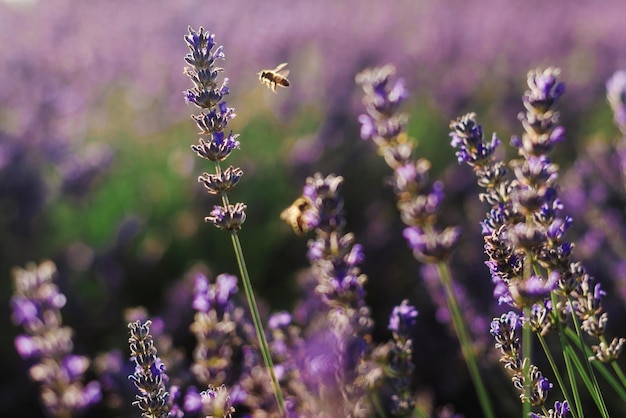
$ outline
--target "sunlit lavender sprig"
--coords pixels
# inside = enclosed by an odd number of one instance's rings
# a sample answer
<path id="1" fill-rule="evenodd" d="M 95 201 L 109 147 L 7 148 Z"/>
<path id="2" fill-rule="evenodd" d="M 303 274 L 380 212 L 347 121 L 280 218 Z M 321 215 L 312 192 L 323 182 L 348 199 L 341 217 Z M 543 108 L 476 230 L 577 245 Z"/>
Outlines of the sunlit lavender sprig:
<path id="1" fill-rule="evenodd" d="M 452 143 L 459 161 L 467 163 L 475 172 L 479 185 L 486 190 L 479 197 L 493 206 L 482 225 L 486 253 L 489 258 L 488 264 L 495 287 L 494 294 L 500 303 L 506 303 L 523 310 L 526 316 L 531 317 L 531 306 L 544 313 L 533 318 L 543 318 L 543 323 L 535 325 L 534 329 L 548 330 L 551 322 L 545 310 L 552 305 L 545 302 L 557 286 L 559 277 L 558 271 L 542 276 L 534 270 L 543 244 L 547 241 L 545 224 L 555 221 L 555 212 L 559 207 L 554 186 L 557 171 L 544 154 L 550 151 L 556 143 L 562 140 L 563 127 L 555 127 L 559 117 L 554 108 L 565 87 L 557 80 L 558 70 L 549 69 L 544 72 L 532 71 L 528 77 L 530 89 L 523 98 L 527 113 L 518 115 L 525 131 L 521 139 L 514 137 L 512 143 L 517 147 L 522 158 L 510 163 L 516 179 L 512 181 L 507 178 L 507 170 L 503 163 L 495 158 L 494 151 L 500 142 L 495 133 L 490 141 L 484 140 L 482 127 L 476 122 L 476 114 L 470 113 L 450 123 Z M 530 406 L 543 407 L 551 386 L 538 369 L 530 363 L 530 325 L 524 328 L 523 339 L 518 336 L 522 321 L 513 311 L 492 323 L 492 333 L 503 356 L 501 360 L 512 373 L 512 380 L 515 387 L 522 392 L 520 396 L 526 413 L 530 413 Z M 557 239 L 561 238 L 569 222 L 559 220 L 553 234 Z M 561 252 L 571 250 L 571 246 L 561 246 Z"/>
<path id="2" fill-rule="evenodd" d="M 223 170 L 220 165 L 235 149 L 239 148 L 238 134 L 226 133 L 228 122 L 235 117 L 234 109 L 227 106 L 223 97 L 229 93 L 227 77 L 219 85 L 217 80 L 223 69 L 216 65 L 216 60 L 225 59 L 222 46 L 215 48 L 215 35 L 205 31 L 201 26 L 198 32 L 189 27 L 185 39 L 190 51 L 185 57 L 187 64 L 185 71 L 195 87 L 184 92 L 186 101 L 202 109 L 201 113 L 192 117 L 199 129 L 199 134 L 206 136 L 199 139 L 199 144 L 191 147 L 199 156 L 215 163 L 215 173 L 203 173 L 198 180 L 203 183 L 208 193 L 221 196 L 223 206 L 216 206 L 205 219 L 218 228 L 230 231 L 233 247 L 238 264 L 245 293 L 251 314 L 263 360 L 271 379 L 274 393 L 281 415 L 285 415 L 284 399 L 274 371 L 270 352 L 253 291 L 240 241 L 237 232 L 246 219 L 246 205 L 242 203 L 230 204 L 227 193 L 240 181 L 243 172 L 240 168 L 231 166 Z"/>
<path id="3" fill-rule="evenodd" d="M 132 322 L 128 324 L 130 334 L 129 343 L 131 358 L 135 364 L 135 372 L 128 377 L 134 384 L 139 392 L 133 404 L 139 408 L 144 418 L 157 418 L 182 417 L 184 413 L 173 403 L 173 399 L 178 393 L 178 388 L 174 386 L 170 388 L 167 387 L 169 379 L 165 371 L 166 367 L 157 356 L 157 351 L 150 333 L 151 320 L 143 322 L 139 321 Z"/>
<path id="4" fill-rule="evenodd" d="M 199 140 L 199 144 L 191 147 L 198 155 L 215 163 L 216 173 L 203 173 L 198 180 L 203 183 L 209 193 L 222 196 L 223 206 L 216 206 L 206 219 L 220 229 L 237 230 L 245 220 L 245 204 L 230 205 L 226 193 L 238 183 L 243 173 L 240 168 L 230 166 L 223 171 L 219 163 L 227 159 L 234 149 L 239 149 L 238 134 L 226 133 L 228 122 L 236 116 L 233 108 L 229 108 L 223 97 L 229 93 L 228 78 L 224 78 L 220 86 L 217 80 L 223 68 L 216 66 L 216 60 L 225 59 L 222 46 L 215 48 L 215 35 L 208 33 L 201 27 L 197 32 L 189 26 L 189 34 L 184 37 L 190 51 L 184 58 L 189 65 L 184 70 L 194 84 L 193 88 L 185 91 L 185 100 L 201 109 L 201 113 L 192 117 L 199 129 L 199 134 L 206 137 Z"/>
<path id="5" fill-rule="evenodd" d="M 57 266 L 51 261 L 45 261 L 38 265 L 31 263 L 24 268 L 14 268 L 13 273 L 15 293 L 11 300 L 13 322 L 17 325 L 21 325 L 26 333 L 16 337 L 15 344 L 17 351 L 22 358 L 32 361 L 30 369 L 30 377 L 40 384 L 40 397 L 46 412 L 54 417 L 65 418 L 78 416 L 90 406 L 100 401 L 101 397 L 100 385 L 96 380 L 83 385 L 84 374 L 89 367 L 90 361 L 87 357 L 73 354 L 72 329 L 63 325 L 60 310 L 66 304 L 66 298 L 58 289 L 54 281 Z"/>
<path id="6" fill-rule="evenodd" d="M 444 196 L 442 182 L 430 183 L 428 172 L 430 168 L 430 162 L 424 159 L 418 159 L 413 156 L 414 145 L 406 133 L 407 116 L 400 112 L 400 108 L 409 96 L 402 79 L 394 79 L 395 69 L 391 64 L 383 67 L 364 70 L 356 76 L 356 82 L 363 88 L 365 95 L 363 101 L 367 113 L 359 116 L 361 127 L 361 137 L 365 140 L 371 140 L 377 145 L 379 153 L 393 171 L 392 185 L 397 198 L 397 205 L 402 220 L 407 226 L 403 233 L 415 257 L 422 262 L 436 264 L 441 282 L 446 294 L 446 301 L 467 364 L 485 416 L 493 417 L 494 413 L 479 370 L 467 325 L 462 315 L 452 281 L 449 268 L 446 262 L 460 238 L 460 227 L 450 227 L 440 230 L 437 224 L 440 209 Z"/>
<path id="7" fill-rule="evenodd" d="M 559 168 L 546 156 L 564 137 L 564 128 L 558 125 L 559 114 L 554 108 L 565 88 L 558 78 L 559 70 L 550 68 L 528 72 L 529 89 L 522 99 L 527 112 L 518 115 L 524 129 L 522 137 L 513 137 L 511 142 L 518 150 L 520 158 L 511 161 L 509 165 L 514 175 L 514 180 L 507 180 L 504 164 L 496 160 L 492 151 L 487 154 L 483 151 L 497 146 L 499 141 L 495 136 L 488 142 L 483 137 L 482 128 L 476 121 L 475 114 L 469 114 L 452 122 L 452 145 L 457 148 L 458 162 L 465 162 L 473 168 L 478 178 L 478 184 L 486 189 L 480 199 L 493 205 L 483 224 L 485 251 L 489 258 L 488 264 L 495 286 L 495 295 L 500 302 L 524 311 L 523 345 L 519 359 L 504 362 L 513 372 L 514 385 L 524 391 L 521 401 L 543 408 L 544 396 L 533 396 L 537 372 L 529 360 L 531 349 L 530 331 L 537 333 L 543 345 L 543 335 L 551 329 L 561 329 L 562 317 L 576 312 L 573 322 L 577 335 L 581 329 L 591 335 L 599 336 L 601 344 L 592 348 L 598 360 L 613 361 L 624 343 L 621 339 L 607 344 L 603 336 L 606 314 L 600 316 L 603 291 L 586 272 L 582 265 L 571 261 L 572 244 L 563 239 L 572 222 L 570 217 L 561 215 L 563 205 L 557 196 L 556 181 Z M 559 371 L 554 370 L 564 395 L 577 399 L 576 410 L 581 411 L 576 390 L 569 392 L 560 378 Z M 568 373 L 572 373 L 571 362 L 576 360 L 569 351 L 563 335 L 561 339 Z M 502 321 L 496 318 L 492 324 L 492 332 L 506 359 L 498 333 Z M 605 409 L 598 389 L 589 389 L 601 412 Z M 581 337 L 573 337 L 577 345 L 584 346 Z M 594 376 L 589 367 L 587 373 Z"/>

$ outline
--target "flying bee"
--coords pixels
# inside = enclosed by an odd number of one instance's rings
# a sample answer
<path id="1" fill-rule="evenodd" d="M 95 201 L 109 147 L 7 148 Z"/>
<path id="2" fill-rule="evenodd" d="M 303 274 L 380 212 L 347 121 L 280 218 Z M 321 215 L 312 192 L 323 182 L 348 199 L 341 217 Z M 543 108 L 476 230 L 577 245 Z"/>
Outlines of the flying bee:
<path id="1" fill-rule="evenodd" d="M 310 229 L 310 219 L 311 213 L 306 214 L 313 209 L 313 205 L 311 201 L 308 197 L 300 196 L 290 206 L 282 211 L 280 215 L 280 218 L 288 223 L 293 229 L 296 234 L 300 235 L 309 231 Z"/>
<path id="2" fill-rule="evenodd" d="M 286 62 L 279 65 L 273 70 L 263 70 L 258 73 L 259 79 L 262 83 L 267 85 L 273 92 L 276 92 L 276 86 L 288 87 L 290 83 L 287 77 L 290 71 L 283 68 L 287 66 Z"/>

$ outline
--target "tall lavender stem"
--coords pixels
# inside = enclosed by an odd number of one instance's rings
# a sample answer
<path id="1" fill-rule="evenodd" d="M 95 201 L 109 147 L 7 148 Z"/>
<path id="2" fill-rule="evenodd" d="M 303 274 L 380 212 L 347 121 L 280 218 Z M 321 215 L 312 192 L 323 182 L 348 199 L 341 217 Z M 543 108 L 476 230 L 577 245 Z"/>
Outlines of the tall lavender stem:
<path id="1" fill-rule="evenodd" d="M 214 35 L 204 31 L 202 27 L 197 31 L 189 27 L 189 34 L 184 37 L 190 51 L 184 58 L 189 65 L 185 70 L 195 86 L 184 92 L 186 101 L 204 110 L 199 114 L 192 116 L 205 139 L 201 138 L 198 145 L 193 145 L 192 149 L 201 157 L 215 163 L 215 174 L 204 173 L 199 178 L 210 194 L 219 195 L 224 206 L 216 206 L 205 220 L 220 229 L 229 230 L 245 293 L 251 313 L 262 355 L 273 385 L 274 392 L 280 412 L 284 417 L 286 413 L 283 395 L 275 373 L 268 345 L 257 306 L 239 238 L 237 233 L 246 218 L 245 211 L 246 205 L 242 203 L 230 204 L 227 193 L 238 183 L 243 173 L 242 169 L 231 166 L 223 170 L 220 165 L 230 154 L 233 150 L 239 148 L 238 134 L 225 134 L 228 123 L 235 115 L 233 108 L 229 108 L 223 98 L 229 93 L 227 77 L 219 87 L 216 79 L 223 70 L 215 65 L 216 60 L 225 58 L 222 46 L 212 51 L 215 44 Z"/>

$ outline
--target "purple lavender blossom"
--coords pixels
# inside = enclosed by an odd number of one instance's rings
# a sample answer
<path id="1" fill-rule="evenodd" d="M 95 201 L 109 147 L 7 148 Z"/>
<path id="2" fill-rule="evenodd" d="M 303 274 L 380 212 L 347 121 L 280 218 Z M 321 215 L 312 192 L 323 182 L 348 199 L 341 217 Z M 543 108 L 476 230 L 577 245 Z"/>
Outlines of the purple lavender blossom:
<path id="1" fill-rule="evenodd" d="M 56 267 L 52 261 L 45 261 L 38 265 L 28 264 L 25 269 L 15 267 L 13 274 L 15 293 L 11 301 L 14 323 L 23 327 L 26 333 L 16 337 L 15 346 L 20 356 L 33 362 L 29 372 L 32 379 L 40 384 L 41 398 L 44 407 L 51 416 L 60 417 L 79 415 L 92 405 L 100 401 L 101 393 L 100 385 L 96 380 L 83 385 L 84 375 L 91 363 L 87 357 L 73 354 L 72 329 L 63 326 L 60 310 L 66 304 L 66 298 L 58 289 L 54 281 Z"/>
<path id="2" fill-rule="evenodd" d="M 400 305 L 393 308 L 388 327 L 390 331 L 402 336 L 409 335 L 409 332 L 415 324 L 419 312 L 414 307 L 408 304 L 408 300 L 403 300 Z"/>
<path id="3" fill-rule="evenodd" d="M 140 321 L 127 324 L 130 331 L 129 343 L 131 358 L 135 363 L 135 372 L 128 377 L 134 384 L 139 392 L 133 405 L 137 406 L 142 413 L 142 417 L 149 418 L 154 417 L 165 418 L 177 416 L 182 416 L 172 402 L 169 390 L 174 390 L 174 388 L 167 389 L 169 378 L 165 371 L 166 367 L 157 356 L 157 351 L 154 345 L 150 329 L 151 321 L 147 320 L 143 325 Z"/>
<path id="4" fill-rule="evenodd" d="M 243 173 L 242 169 L 230 166 L 223 171 L 219 163 L 227 159 L 234 149 L 239 149 L 238 134 L 226 133 L 229 121 L 235 117 L 234 109 L 227 106 L 223 96 L 229 95 L 228 78 L 224 78 L 220 85 L 217 80 L 223 68 L 217 66 L 216 61 L 225 59 L 222 45 L 215 48 L 215 35 L 205 31 L 201 26 L 198 32 L 189 27 L 185 39 L 190 51 L 185 57 L 187 65 L 185 72 L 191 80 L 194 87 L 183 92 L 186 103 L 191 103 L 202 110 L 200 114 L 192 116 L 204 138 L 199 138 L 199 145 L 192 145 L 192 149 L 198 156 L 215 162 L 215 174 L 204 173 L 197 180 L 203 183 L 209 194 L 219 194 L 222 198 L 223 206 L 216 206 L 205 220 L 220 229 L 239 230 L 246 218 L 245 211 L 246 205 L 242 203 L 229 204 L 226 195 L 239 181 Z"/>

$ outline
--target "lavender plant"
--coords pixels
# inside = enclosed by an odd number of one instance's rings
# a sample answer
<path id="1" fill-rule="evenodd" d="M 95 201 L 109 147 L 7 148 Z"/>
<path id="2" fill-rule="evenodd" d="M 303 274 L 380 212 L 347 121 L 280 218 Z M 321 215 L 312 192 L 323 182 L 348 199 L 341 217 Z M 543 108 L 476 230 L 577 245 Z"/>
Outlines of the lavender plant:
<path id="1" fill-rule="evenodd" d="M 361 125 L 361 138 L 375 142 L 378 152 L 394 172 L 391 184 L 397 197 L 397 205 L 402 220 L 407 226 L 403 233 L 415 257 L 420 261 L 437 265 L 440 280 L 445 290 L 447 302 L 458 338 L 485 416 L 493 417 L 494 413 L 479 371 L 467 325 L 461 313 L 448 264 L 446 263 L 460 236 L 460 228 L 450 227 L 440 230 L 436 226 L 438 215 L 443 199 L 443 185 L 440 181 L 429 185 L 428 172 L 431 164 L 425 159 L 413 159 L 413 144 L 406 133 L 407 115 L 400 112 L 400 107 L 409 95 L 402 79 L 393 80 L 395 67 L 389 66 L 366 70 L 357 75 L 356 80 L 366 93 L 363 101 L 367 112 L 359 117 Z"/>
<path id="2" fill-rule="evenodd" d="M 203 173 L 198 180 L 203 183 L 209 193 L 221 196 L 223 206 L 216 206 L 205 220 L 220 229 L 228 230 L 230 232 L 245 291 L 263 358 L 272 382 L 274 392 L 281 414 L 285 414 L 284 399 L 275 374 L 269 349 L 258 310 L 237 232 L 245 220 L 246 205 L 242 203 L 230 204 L 228 193 L 240 180 L 243 172 L 240 168 L 231 166 L 223 170 L 220 163 L 227 159 L 233 150 L 239 148 L 238 134 L 226 133 L 228 122 L 235 117 L 234 109 L 228 107 L 223 97 L 229 93 L 227 77 L 219 86 L 217 80 L 223 69 L 216 65 L 216 60 L 225 58 L 222 46 L 213 49 L 215 45 L 214 35 L 204 31 L 202 27 L 197 31 L 189 27 L 189 34 L 184 38 L 190 50 L 184 59 L 190 65 L 184 69 L 195 86 L 184 92 L 186 101 L 203 110 L 200 114 L 191 116 L 199 129 L 199 135 L 205 135 L 206 139 L 200 138 L 198 145 L 193 145 L 192 149 L 201 157 L 211 161 L 215 164 L 215 173 Z"/>
<path id="3" fill-rule="evenodd" d="M 371 348 L 367 342 L 372 325 L 369 309 L 364 301 L 366 276 L 360 273 L 358 265 L 363 259 L 362 247 L 355 242 L 354 234 L 344 232 L 345 222 L 343 211 L 343 200 L 339 192 L 344 178 L 332 174 L 325 177 L 317 173 L 312 177 L 307 178 L 302 196 L 296 200 L 292 206 L 283 212 L 282 216 L 298 232 L 315 231 L 315 239 L 308 241 L 308 257 L 317 283 L 315 290 L 326 307 L 324 314 L 328 332 L 320 331 L 316 337 L 327 348 L 321 352 L 325 360 L 315 359 L 310 361 L 311 365 L 324 362 L 324 370 L 314 370 L 310 367 L 300 371 L 304 381 L 317 395 L 318 414 L 329 416 L 338 413 L 343 416 L 364 417 L 371 413 L 366 383 L 358 369 L 369 355 Z M 316 356 L 314 347 L 309 347 L 307 356 Z"/>
<path id="4" fill-rule="evenodd" d="M 66 418 L 79 416 L 101 399 L 100 385 L 96 380 L 83 385 L 84 375 L 90 364 L 88 357 L 73 354 L 72 329 L 63 325 L 60 310 L 66 303 L 66 298 L 58 289 L 55 283 L 56 267 L 52 261 L 45 261 L 38 265 L 31 263 L 24 268 L 14 268 L 13 273 L 15 292 L 11 301 L 14 323 L 23 327 L 26 333 L 16 337 L 15 342 L 16 349 L 22 358 L 32 363 L 29 371 L 31 379 L 40 384 L 40 399 L 47 414 L 53 417 Z"/>
<path id="5" fill-rule="evenodd" d="M 203 110 L 193 117 L 204 138 L 191 148 L 200 156 L 214 162 L 217 169 L 198 178 L 210 194 L 219 195 L 223 201 L 205 219 L 231 234 L 256 330 L 252 332 L 243 310 L 230 302 L 237 285 L 233 276 L 219 276 L 213 285 L 204 276 L 197 279 L 193 306 L 196 316 L 191 328 L 197 339 L 191 373 L 206 391 L 188 390 L 184 405 L 189 415 L 229 417 L 232 413 L 266 416 L 275 414 L 274 393 L 284 416 L 325 416 L 420 415 L 412 380 L 419 345 L 410 339 L 417 312 L 406 300 L 393 310 L 389 325 L 393 341 L 377 347 L 373 344 L 371 311 L 364 301 L 366 278 L 360 271 L 364 253 L 353 235 L 345 232 L 340 176 L 312 176 L 292 213 L 291 224 L 301 232 L 316 230 L 308 248 L 318 299 L 301 329 L 286 312 L 271 316 L 266 342 L 236 232 L 246 219 L 244 203 L 231 204 L 226 194 L 241 180 L 241 168 L 220 166 L 239 145 L 238 136 L 228 132 L 227 125 L 235 115 L 223 99 L 229 93 L 226 81 L 218 84 L 221 69 L 214 64 L 224 56 L 211 35 L 201 29 L 187 34 L 189 75 L 195 87 L 185 92 L 187 100 Z M 528 134 L 514 141 L 522 157 L 510 166 L 516 179 L 503 181 L 507 168 L 491 159 L 498 141 L 482 141 L 476 162 L 485 171 L 483 199 L 496 207 L 484 223 L 491 270 L 501 301 L 517 310 L 493 320 L 492 333 L 525 403 L 542 407 L 530 417 L 582 415 L 582 402 L 576 399 L 577 388 L 561 389 L 568 400 L 546 407 L 552 384 L 529 359 L 526 330 L 535 331 L 540 341 L 553 330 L 564 334 L 565 359 L 590 392 L 599 392 L 584 359 L 593 356 L 592 365 L 610 381 L 609 367 L 613 367 L 613 387 L 623 397 L 624 378 L 615 361 L 625 341 L 606 337 L 607 316 L 602 309 L 603 290 L 571 256 L 572 247 L 563 237 L 571 224 L 555 194 L 556 168 L 544 155 L 562 138 L 552 105 L 530 97 L 528 113 L 521 119 Z M 0 132 L 0 190 L 28 194 L 15 209 L 0 199 L 10 227 L 23 228 L 20 220 L 39 213 L 45 199 L 43 171 L 29 171 L 14 184 L 14 174 L 20 169 L 42 168 L 41 161 L 52 159 L 66 191 L 80 196 L 113 157 L 108 146 L 87 148 L 79 157 L 61 125 L 64 120 L 80 131 L 84 105 L 93 102 L 97 91 L 130 70 L 148 74 L 149 98 L 177 83 L 156 73 L 170 61 L 168 54 L 114 53 L 117 43 L 108 38 L 136 33 L 133 48 L 167 44 L 153 40 L 169 36 L 170 17 L 179 20 L 196 9 L 160 1 L 155 15 L 140 2 L 131 7 L 114 31 L 98 26 L 119 14 L 120 5 L 97 1 L 83 7 L 64 0 L 53 0 L 16 13 L 0 2 L 3 42 L 0 51 L 16 58 L 1 61 L 0 118 L 11 125 Z M 336 69 L 319 73 L 320 83 L 293 83 L 304 87 L 289 97 L 289 106 L 321 91 L 350 90 L 347 80 L 371 52 L 382 31 L 400 48 L 383 52 L 392 55 L 400 51 L 405 68 L 419 56 L 435 67 L 471 58 L 473 68 L 492 64 L 501 51 L 482 41 L 479 50 L 461 47 L 465 39 L 455 40 L 456 31 L 444 32 L 421 24 L 420 32 L 432 47 L 406 48 L 406 28 L 436 16 L 461 14 L 466 22 L 476 20 L 490 27 L 508 26 L 507 36 L 517 36 L 507 23 L 520 17 L 513 11 L 490 20 L 474 3 L 449 10 L 429 1 L 418 8 L 410 2 L 386 9 L 374 25 L 363 24 L 367 40 L 349 51 L 336 33 L 309 43 L 312 34 L 334 26 L 355 10 L 352 3 L 297 4 L 289 18 L 253 17 L 267 37 L 233 38 L 249 51 L 248 60 L 268 57 L 258 44 L 287 40 L 282 51 L 309 51 L 302 45 L 326 45 L 323 68 L 336 64 Z M 454 319 L 465 309 L 459 297 L 464 291 L 452 281 L 445 265 L 460 236 L 457 228 L 439 229 L 443 190 L 441 182 L 429 183 L 427 161 L 413 159 L 413 148 L 406 134 L 406 118 L 398 111 L 408 94 L 401 82 L 393 83 L 386 69 L 363 83 L 368 89 L 368 114 L 362 118 L 363 126 L 395 173 L 392 182 L 411 249 L 419 260 L 436 266 Z M 48 281 L 41 288 L 14 296 L 14 318 L 27 332 L 15 341 L 19 352 L 35 363 L 30 376 L 41 380 L 43 402 L 50 415 L 76 416 L 99 397 L 98 383 L 81 384 L 89 360 L 71 354 L 71 331 L 61 325 L 59 310 L 66 301 Z M 131 379 L 140 391 L 135 404 L 145 416 L 179 416 L 183 413 L 174 404 L 178 389 L 169 387 L 164 362 L 170 375 L 174 369 L 158 343 L 157 319 L 130 323 L 130 350 L 137 367 Z M 457 99 L 471 88 L 479 71 L 461 82 L 454 77 L 469 66 L 467 62 L 444 75 L 440 93 Z M 556 34 L 550 52 L 560 51 L 564 41 L 589 30 L 589 5 L 580 6 L 573 31 Z M 608 92 L 621 130 L 623 98 L 617 76 Z M 231 13 L 239 14 L 246 1 L 233 1 L 215 12 L 216 25 Z M 455 324 L 466 358 L 477 353 L 462 323 Z M 616 46 L 599 39 L 595 45 L 600 69 Z M 141 43 L 146 31 L 137 31 L 136 22 L 143 15 L 157 30 Z M 327 110 L 329 115 L 345 106 L 346 96 L 337 95 Z M 46 276 L 51 270 L 46 263 L 19 277 Z M 613 12 L 600 31 L 624 27 Z M 562 7 L 549 4 L 544 15 L 561 18 Z M 65 70 L 77 62 L 86 70 L 81 78 Z M 15 37 L 23 25 L 46 29 Z M 132 94 L 133 106 L 144 107 L 147 96 Z M 546 96 L 548 101 L 559 99 L 559 83 L 547 83 L 556 89 Z M 65 357 L 48 359 L 50 346 L 58 348 Z M 597 339 L 592 347 L 577 334 L 590 333 Z M 270 389 L 260 356 L 268 366 L 274 384 Z M 50 42 L 36 45 L 39 51 L 30 51 L 33 36 Z M 45 306 L 43 317 L 33 320 L 34 306 Z M 73 39 L 103 47 L 96 51 L 78 45 Z M 525 65 L 521 54 L 514 54 L 513 68 Z M 358 7 L 359 19 L 368 17 L 367 8 Z M 233 71 L 249 72 L 249 65 L 238 65 Z M 68 24 L 58 16 L 72 13 Z M 267 6 L 286 9 L 281 1 Z M 530 25 L 546 26 L 539 17 Z M 89 61 L 77 51 L 89 50 Z M 157 116 L 175 115 L 165 109 Z M 500 39 L 488 32 L 484 39 Z M 596 396 L 599 410 L 603 399 Z M 241 353 L 242 364 L 234 364 Z"/>
<path id="6" fill-rule="evenodd" d="M 532 413 L 538 417 L 564 416 L 569 411 L 575 417 L 584 415 L 576 378 L 582 379 L 601 416 L 609 416 L 591 364 L 596 367 L 622 396 L 624 385 L 623 374 L 614 362 L 626 339 L 613 339 L 609 344 L 604 334 L 608 317 L 602 310 L 603 291 L 581 264 L 571 260 L 573 244 L 565 241 L 564 236 L 572 221 L 570 217 L 562 215 L 563 205 L 558 198 L 556 186 L 558 167 L 549 160 L 548 154 L 556 144 L 564 140 L 564 128 L 558 125 L 559 113 L 554 109 L 564 90 L 564 85 L 558 78 L 560 71 L 553 68 L 528 72 L 529 89 L 522 99 L 527 112 L 518 115 L 525 132 L 521 138 L 513 136 L 511 144 L 518 149 L 519 158 L 508 163 L 516 178 L 509 180 L 506 165 L 493 154 L 500 141 L 495 135 L 489 142 L 483 138 L 482 127 L 477 123 L 475 114 L 468 114 L 451 123 L 452 144 L 457 150 L 457 159 L 471 166 L 478 178 L 478 184 L 486 190 L 479 198 L 493 206 L 482 224 L 487 262 L 495 287 L 494 293 L 499 301 L 521 311 L 521 317 L 513 311 L 493 320 L 491 331 L 503 356 L 501 360 L 512 373 L 513 384 L 519 391 L 525 414 L 530 413 L 530 406 L 542 408 L 543 414 Z M 554 410 L 546 410 L 544 406 L 552 386 L 531 361 L 533 331 L 537 336 L 552 367 L 560 388 L 567 401 L 555 404 Z M 549 331 L 558 331 L 570 386 L 566 386 L 544 338 Z M 621 384 L 609 375 L 601 363 L 611 363 Z M 583 332 L 598 339 L 599 343 L 589 348 L 583 338 Z"/>
<path id="7" fill-rule="evenodd" d="M 340 187 L 343 183 L 343 178 L 332 174 L 325 177 L 318 173 L 307 179 L 303 193 L 281 216 L 300 234 L 315 230 L 315 238 L 308 241 L 308 257 L 311 264 L 311 275 L 315 282 L 315 294 L 323 304 L 311 303 L 315 312 L 304 314 L 308 324 L 303 339 L 289 339 L 296 354 L 287 355 L 299 363 L 298 374 L 306 388 L 298 386 L 294 392 L 298 397 L 297 401 L 309 404 L 305 416 L 366 416 L 429 417 L 429 399 L 418 400 L 419 396 L 413 384 L 414 371 L 413 358 L 413 332 L 418 311 L 405 300 L 394 308 L 387 325 L 393 336 L 390 342 L 374 345 L 370 334 L 373 327 L 370 311 L 364 300 L 367 277 L 360 273 L 359 265 L 364 257 L 361 245 L 355 243 L 353 233 L 344 233 L 345 221 Z M 448 416 L 445 407 L 438 416 Z M 282 315 L 287 324 L 291 320 Z"/>

